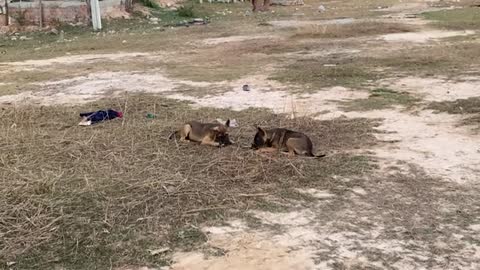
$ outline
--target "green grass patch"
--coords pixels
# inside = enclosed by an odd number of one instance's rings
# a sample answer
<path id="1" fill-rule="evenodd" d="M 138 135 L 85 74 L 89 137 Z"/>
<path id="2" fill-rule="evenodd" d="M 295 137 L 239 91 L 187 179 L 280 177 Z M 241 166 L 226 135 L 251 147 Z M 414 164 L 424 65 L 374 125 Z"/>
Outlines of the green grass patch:
<path id="1" fill-rule="evenodd" d="M 378 89 L 372 90 L 370 96 L 365 99 L 357 99 L 349 101 L 342 102 L 344 110 L 351 111 L 362 111 L 377 110 L 389 108 L 398 105 L 405 107 L 410 107 L 416 104 L 419 100 L 418 98 L 412 97 L 409 93 L 405 92 L 399 92 L 392 90 L 384 88 L 380 88 Z"/>
<path id="2" fill-rule="evenodd" d="M 160 19 L 159 25 L 154 25 L 146 18 L 139 16 L 134 16 L 129 20 L 121 19 L 107 20 L 103 21 L 103 30 L 95 33 L 90 26 L 81 26 L 59 25 L 58 30 L 64 30 L 64 41 L 59 42 L 59 35 L 46 32 L 34 32 L 20 33 L 31 39 L 25 40 L 11 40 L 8 36 L 0 37 L 0 51 L 6 52 L 0 55 L 0 62 L 18 61 L 49 58 L 63 56 L 67 53 L 77 54 L 108 53 L 123 51 L 158 51 L 161 47 L 162 51 L 170 50 L 181 50 L 185 45 L 185 40 L 196 40 L 206 35 L 216 33 L 211 28 L 206 32 L 205 26 L 179 28 L 172 30 L 162 26 L 173 25 L 185 21 L 185 17 L 179 16 L 176 11 L 161 8 L 151 10 L 151 15 Z M 211 8 L 205 8 L 200 5 L 192 4 L 195 8 L 195 15 L 203 18 L 211 15 Z"/>
<path id="3" fill-rule="evenodd" d="M 480 8 L 476 7 L 467 7 L 469 8 L 464 8 L 448 10 L 444 10 L 422 13 L 422 16 L 427 19 L 434 21 L 433 24 L 439 27 L 457 30 L 476 29 L 480 29 Z"/>
<path id="4" fill-rule="evenodd" d="M 159 9 L 160 7 L 156 1 L 152 0 L 140 0 L 140 1 L 144 6 L 155 9 Z"/>
<path id="5" fill-rule="evenodd" d="M 194 10 L 194 6 L 192 5 L 187 6 L 183 5 L 177 9 L 177 13 L 180 17 L 191 18 L 195 17 L 196 15 Z"/>

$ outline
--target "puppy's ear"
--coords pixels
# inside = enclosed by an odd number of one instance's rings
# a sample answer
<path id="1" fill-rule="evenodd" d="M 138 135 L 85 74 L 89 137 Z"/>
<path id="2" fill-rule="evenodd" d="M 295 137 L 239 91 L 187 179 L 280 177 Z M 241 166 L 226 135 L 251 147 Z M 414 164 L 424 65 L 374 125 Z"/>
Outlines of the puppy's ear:
<path id="1" fill-rule="evenodd" d="M 230 119 L 227 119 L 226 123 L 225 121 L 225 126 L 228 127 L 230 127 Z"/>
<path id="2" fill-rule="evenodd" d="M 257 125 L 257 130 L 262 137 L 265 137 L 266 135 L 266 131 L 260 127 L 258 126 Z"/>

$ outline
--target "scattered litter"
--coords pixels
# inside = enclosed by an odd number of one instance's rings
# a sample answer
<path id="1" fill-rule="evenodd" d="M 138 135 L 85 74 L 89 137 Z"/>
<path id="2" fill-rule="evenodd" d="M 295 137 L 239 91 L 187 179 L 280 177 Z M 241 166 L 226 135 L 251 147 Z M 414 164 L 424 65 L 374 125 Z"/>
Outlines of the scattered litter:
<path id="1" fill-rule="evenodd" d="M 7 267 L 8 267 L 12 266 L 16 264 L 16 262 L 12 261 L 6 263 Z"/>
<path id="2" fill-rule="evenodd" d="M 404 18 L 412 19 L 413 18 L 417 18 L 417 15 L 415 14 L 406 14 L 405 13 Z"/>
<path id="3" fill-rule="evenodd" d="M 150 17 L 150 19 L 149 19 L 151 23 L 152 23 L 156 24 L 160 21 L 162 20 L 156 17 Z"/>
<path id="4" fill-rule="evenodd" d="M 169 24 L 165 26 L 168 27 L 181 27 L 183 26 L 188 27 L 191 25 L 205 25 L 209 23 L 209 21 L 208 19 L 196 18 L 189 21 L 184 21 L 173 24 Z"/>
<path id="5" fill-rule="evenodd" d="M 156 118 L 156 115 L 152 113 L 147 113 L 146 116 L 148 119 L 152 119 Z"/>
<path id="6" fill-rule="evenodd" d="M 148 250 L 150 254 L 154 256 L 154 255 L 158 255 L 159 254 L 164 253 L 170 250 L 170 248 L 166 247 L 167 248 L 163 248 L 152 250 Z"/>
<path id="7" fill-rule="evenodd" d="M 244 90 L 242 91 L 250 91 L 251 90 L 249 85 L 248 84 L 244 84 L 246 85 L 243 85 L 242 89 Z"/>
<path id="8" fill-rule="evenodd" d="M 68 25 L 76 27 L 80 26 L 84 26 L 85 24 L 82 22 L 79 22 L 75 23 L 68 23 Z"/>
<path id="9" fill-rule="evenodd" d="M 236 119 L 230 119 L 229 127 L 239 127 L 239 125 Z M 226 120 L 225 120 L 218 118 L 217 117 L 216 121 L 222 124 L 226 124 Z"/>
<path id="10" fill-rule="evenodd" d="M 297 6 L 304 5 L 304 0 L 272 0 L 271 3 L 271 5 L 288 6 Z M 274 13 L 273 11 L 272 13 Z"/>
<path id="11" fill-rule="evenodd" d="M 325 64 L 322 66 L 327 67 L 334 67 L 338 65 L 334 64 Z"/>
<path id="12" fill-rule="evenodd" d="M 262 22 L 257 25 L 261 26 L 273 26 L 273 24 L 266 22 Z"/>
<path id="13" fill-rule="evenodd" d="M 123 117 L 123 113 L 108 109 L 107 111 L 99 110 L 99 111 L 83 113 L 80 113 L 80 117 L 84 118 L 83 119 L 79 124 L 81 126 L 87 126 L 101 122 L 107 120 L 111 120 L 117 118 L 121 118 Z"/>
<path id="14" fill-rule="evenodd" d="M 325 6 L 321 5 L 318 7 L 318 11 L 321 13 L 326 11 L 326 10 Z"/>

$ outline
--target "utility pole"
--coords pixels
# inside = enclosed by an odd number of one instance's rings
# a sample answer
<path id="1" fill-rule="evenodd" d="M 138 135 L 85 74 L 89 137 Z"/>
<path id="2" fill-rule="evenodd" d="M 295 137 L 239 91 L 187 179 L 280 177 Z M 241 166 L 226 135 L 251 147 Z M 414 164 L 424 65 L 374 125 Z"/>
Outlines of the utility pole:
<path id="1" fill-rule="evenodd" d="M 9 24 L 9 18 L 8 5 L 8 1 L 10 0 L 5 0 L 5 16 L 6 18 L 5 23 L 6 21 L 5 25 L 8 26 Z"/>
<path id="2" fill-rule="evenodd" d="M 43 7 L 42 0 L 39 0 L 39 24 L 40 28 L 43 28 Z"/>
<path id="3" fill-rule="evenodd" d="M 98 31 L 102 29 L 101 17 L 101 13 L 100 9 L 99 2 L 98 0 L 92 0 L 90 1 L 91 7 L 91 12 L 93 29 L 94 31 Z"/>

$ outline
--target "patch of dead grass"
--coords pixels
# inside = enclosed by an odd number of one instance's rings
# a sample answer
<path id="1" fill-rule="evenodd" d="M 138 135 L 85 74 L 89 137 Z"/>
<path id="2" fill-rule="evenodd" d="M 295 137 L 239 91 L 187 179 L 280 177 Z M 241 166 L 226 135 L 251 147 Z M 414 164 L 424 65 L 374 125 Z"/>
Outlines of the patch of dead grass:
<path id="1" fill-rule="evenodd" d="M 416 74 L 417 76 L 444 75 L 454 78 L 465 73 L 469 73 L 479 69 L 477 58 L 480 57 L 480 43 L 474 41 L 472 42 L 461 42 L 424 47 L 412 49 L 407 51 L 403 50 L 394 53 L 390 56 L 380 58 L 376 61 L 376 65 L 387 67 L 393 70 L 401 72 L 404 74 Z"/>
<path id="2" fill-rule="evenodd" d="M 376 121 L 362 119 L 323 121 L 299 118 L 294 120 L 262 110 L 233 111 L 212 109 L 192 110 L 186 104 L 149 96 L 138 96 L 125 99 L 105 100 L 75 107 L 1 107 L 0 114 L 2 119 L 0 133 L 0 214 L 2 218 L 0 225 L 0 264 L 14 261 L 19 269 L 51 268 L 57 266 L 76 269 L 117 267 L 127 265 L 165 265 L 166 256 L 151 256 L 147 250 L 162 247 L 182 248 L 202 241 L 203 237 L 188 226 L 198 226 L 204 222 L 221 222 L 233 215 L 230 211 L 256 208 L 259 198 L 238 195 L 243 194 L 268 193 L 274 195 L 283 190 L 303 186 L 336 186 L 334 175 L 360 175 L 374 168 L 368 157 L 348 154 L 348 151 L 374 144 L 373 127 Z M 265 126 L 284 126 L 306 132 L 313 140 L 317 151 L 330 154 L 324 159 L 288 158 L 281 154 L 270 157 L 260 156 L 242 146 L 249 146 L 255 131 L 252 125 L 258 123 L 260 114 Z M 166 140 L 168 134 L 187 119 L 212 120 L 218 117 L 237 119 L 242 126 L 232 130 L 231 135 L 238 145 L 219 149 Z M 88 127 L 77 127 L 78 112 L 107 107 L 122 109 L 126 118 Z M 145 117 L 146 112 L 154 112 L 158 117 L 152 120 Z"/>
<path id="3" fill-rule="evenodd" d="M 480 125 L 480 97 L 473 97 L 465 99 L 459 99 L 454 101 L 450 101 L 432 102 L 426 109 L 431 109 L 438 112 L 446 112 L 450 114 L 463 114 L 468 116 L 462 121 L 462 124 L 469 125 Z"/>
<path id="4" fill-rule="evenodd" d="M 411 26 L 398 23 L 390 23 L 370 21 L 364 21 L 366 22 L 361 22 L 349 24 L 316 25 L 311 25 L 298 28 L 295 34 L 290 37 L 296 39 L 300 38 L 304 39 L 309 38 L 315 39 L 320 38 L 347 38 L 363 36 L 396 33 L 411 32 L 412 30 Z"/>
<path id="5" fill-rule="evenodd" d="M 442 75 L 454 78 L 464 74 L 470 74 L 479 68 L 477 58 L 480 57 L 480 43 L 472 41 L 470 42 L 459 42 L 429 46 L 425 47 L 414 48 L 407 50 L 400 50 L 381 57 L 372 58 L 365 62 L 366 65 L 387 69 L 390 72 L 397 72 L 401 74 L 412 74 L 418 76 L 423 76 Z"/>
<path id="6" fill-rule="evenodd" d="M 284 67 L 282 70 L 271 76 L 272 79 L 282 82 L 305 84 L 315 88 L 320 88 L 324 87 L 337 86 L 354 87 L 358 88 L 368 82 L 377 78 L 377 75 L 367 68 L 358 64 L 357 62 L 362 61 L 357 59 L 342 59 L 323 58 L 319 59 L 313 59 L 299 60 Z"/>
<path id="7" fill-rule="evenodd" d="M 405 174 L 397 173 L 386 179 L 379 179 L 371 184 L 376 184 L 375 194 L 367 198 L 372 204 L 384 209 L 380 221 L 387 229 L 382 237 L 397 239 L 401 239 L 405 241 L 412 240 L 432 246 L 437 241 L 448 241 L 449 237 L 455 232 L 464 234 L 470 224 L 474 223 L 478 212 L 478 191 L 469 185 L 465 186 L 435 178 L 428 175 L 414 165 L 410 165 L 409 172 Z M 444 250 L 436 250 L 441 254 L 450 254 L 459 259 L 455 249 L 448 249 Z M 435 253 L 434 249 L 428 251 Z"/>
<path id="8" fill-rule="evenodd" d="M 456 30 L 480 29 L 480 7 L 465 7 L 456 9 L 435 11 L 423 13 L 422 16 L 427 19 L 433 21 L 432 24 L 438 27 Z"/>
<path id="9" fill-rule="evenodd" d="M 434 102 L 429 105 L 428 108 L 436 111 L 442 112 L 446 112 L 452 114 L 469 114 L 480 113 L 480 97 L 473 97 L 465 99 L 459 99 L 454 101 L 450 101 Z"/>
<path id="10" fill-rule="evenodd" d="M 452 268 L 476 262 L 475 247 L 478 243 L 477 235 L 468 227 L 478 223 L 479 203 L 478 187 L 474 185 L 462 185 L 430 176 L 414 165 L 408 163 L 400 172 L 383 175 L 369 175 L 365 178 L 353 180 L 346 178 L 335 183 L 335 189 L 327 189 L 337 195 L 327 200 L 302 200 L 306 207 L 316 213 L 317 232 L 323 236 L 327 230 L 327 241 L 319 241 L 317 257 L 321 262 L 330 261 L 329 265 L 341 269 L 350 267 L 361 269 L 376 269 L 380 265 L 386 267 L 394 265 L 404 267 L 442 267 L 447 264 Z M 346 252 L 369 258 L 360 262 L 353 260 L 347 264 L 345 258 L 338 253 L 346 254 Z M 354 194 L 352 187 L 363 190 L 366 194 Z M 336 240 L 334 244 L 325 245 L 331 238 Z"/>
<path id="11" fill-rule="evenodd" d="M 7 95 L 14 95 L 20 93 L 24 91 L 30 91 L 34 90 L 35 87 L 31 85 L 28 86 L 24 85 L 20 85 L 12 83 L 8 83 L 6 84 L 0 84 L 0 96 Z"/>
<path id="12" fill-rule="evenodd" d="M 371 91 L 371 93 L 369 97 L 365 99 L 357 99 L 345 102 L 341 102 L 344 110 L 349 111 L 360 111 L 377 110 L 389 108 L 400 105 L 406 108 L 408 108 L 416 104 L 420 100 L 412 96 L 406 92 L 399 92 L 388 89 L 383 88 L 379 88 Z"/>
<path id="13" fill-rule="evenodd" d="M 455 80 L 462 75 L 472 75 L 480 73 L 480 67 L 477 60 L 480 56 L 480 42 L 463 42 L 457 43 L 436 45 L 425 47 L 417 47 L 395 51 L 384 51 L 375 56 L 352 57 L 351 55 L 333 54 L 325 57 L 301 59 L 289 63 L 270 77 L 278 81 L 310 86 L 310 90 L 317 90 L 323 87 L 342 86 L 360 89 L 366 86 L 371 86 L 371 82 L 393 74 L 397 76 L 412 76 L 425 77 L 442 75 Z"/>

